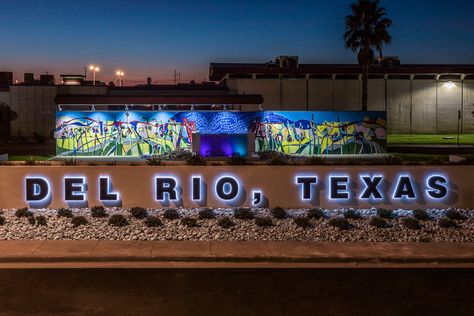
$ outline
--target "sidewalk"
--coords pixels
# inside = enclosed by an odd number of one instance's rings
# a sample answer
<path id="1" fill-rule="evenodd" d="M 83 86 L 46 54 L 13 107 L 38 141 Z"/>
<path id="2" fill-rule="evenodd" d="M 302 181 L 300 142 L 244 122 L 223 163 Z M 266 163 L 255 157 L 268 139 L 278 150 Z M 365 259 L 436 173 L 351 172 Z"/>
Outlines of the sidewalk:
<path id="1" fill-rule="evenodd" d="M 31 240 L 9 241 L 1 240 L 0 245 L 0 268 L 206 268 L 265 268 L 269 267 L 294 268 L 300 267 L 315 268 L 367 268 L 386 267 L 390 268 L 439 267 L 474 267 L 474 243 L 334 243 L 254 241 L 237 242 L 221 241 L 78 241 Z"/>

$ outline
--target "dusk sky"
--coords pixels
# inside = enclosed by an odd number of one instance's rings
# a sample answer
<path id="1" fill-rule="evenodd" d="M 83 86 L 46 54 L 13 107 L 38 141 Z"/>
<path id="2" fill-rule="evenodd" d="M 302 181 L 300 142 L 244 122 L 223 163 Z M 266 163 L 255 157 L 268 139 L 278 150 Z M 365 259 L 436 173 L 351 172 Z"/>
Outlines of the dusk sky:
<path id="1" fill-rule="evenodd" d="M 121 68 L 126 74 L 124 83 L 133 84 L 146 81 L 147 75 L 159 83 L 172 83 L 174 69 L 182 73 L 182 81 L 207 79 L 209 62 L 266 62 L 279 55 L 299 55 L 301 63 L 352 63 L 356 61 L 353 53 L 345 49 L 342 37 L 344 30 L 344 16 L 350 13 L 350 0 L 316 1 L 158 1 L 94 1 L 84 0 L 80 1 L 32 0 L 12 1 L 0 0 L 1 39 L 0 54 L 0 71 L 14 71 L 14 78 L 22 80 L 23 72 L 34 72 L 35 76 L 47 72 L 58 75 L 64 73 L 83 73 L 83 67 L 92 63 L 99 65 L 101 69 L 98 79 L 107 81 L 113 80 L 115 71 Z M 381 5 L 385 7 L 394 24 L 392 28 L 393 43 L 385 49 L 384 54 L 400 56 L 402 63 L 474 63 L 474 0 L 382 0 Z"/>

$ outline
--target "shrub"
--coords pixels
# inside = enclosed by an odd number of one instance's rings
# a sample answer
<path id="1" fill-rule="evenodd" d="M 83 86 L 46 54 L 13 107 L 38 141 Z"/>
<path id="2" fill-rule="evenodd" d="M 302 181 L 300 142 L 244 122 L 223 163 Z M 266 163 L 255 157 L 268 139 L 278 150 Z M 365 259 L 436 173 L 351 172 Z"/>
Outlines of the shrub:
<path id="1" fill-rule="evenodd" d="M 206 161 L 205 158 L 200 155 L 201 154 L 193 153 L 195 154 L 191 155 L 187 158 L 186 159 L 186 165 L 206 165 Z"/>
<path id="2" fill-rule="evenodd" d="M 36 165 L 36 160 L 34 156 L 30 156 L 24 161 L 24 165 Z"/>
<path id="3" fill-rule="evenodd" d="M 209 208 L 207 208 L 200 210 L 198 213 L 198 218 L 201 219 L 211 219 L 215 218 L 215 215 L 213 210 Z"/>
<path id="4" fill-rule="evenodd" d="M 312 156 L 305 159 L 304 162 L 307 165 L 323 165 L 325 164 L 325 160 L 322 157 L 318 156 Z"/>
<path id="5" fill-rule="evenodd" d="M 267 160 L 267 164 L 270 165 L 278 166 L 279 165 L 286 165 L 288 164 L 288 160 L 282 155 L 273 155 Z"/>
<path id="6" fill-rule="evenodd" d="M 271 212 L 272 216 L 277 219 L 285 219 L 287 217 L 287 213 L 286 210 L 280 207 L 276 207 L 271 210 Z"/>
<path id="7" fill-rule="evenodd" d="M 250 209 L 246 208 L 237 208 L 234 212 L 234 217 L 238 219 L 246 220 L 250 220 L 254 218 L 254 214 Z"/>
<path id="8" fill-rule="evenodd" d="M 29 216 L 31 217 L 28 217 L 28 221 L 31 225 L 35 225 L 36 221 L 34 217 L 33 216 Z"/>
<path id="9" fill-rule="evenodd" d="M 72 218 L 72 223 L 74 227 L 77 227 L 82 225 L 86 225 L 88 224 L 88 220 L 83 216 L 77 216 Z"/>
<path id="10" fill-rule="evenodd" d="M 328 223 L 331 226 L 336 227 L 342 230 L 347 230 L 351 227 L 349 222 L 346 218 L 338 217 L 333 217 L 335 218 L 331 218 Z"/>
<path id="11" fill-rule="evenodd" d="M 19 208 L 21 209 L 17 209 L 15 213 L 15 216 L 19 218 L 23 217 L 27 217 L 28 218 L 33 216 L 33 213 L 26 208 Z"/>
<path id="12" fill-rule="evenodd" d="M 36 217 L 36 224 L 42 226 L 46 226 L 47 224 L 47 220 L 45 216 L 41 215 L 40 215 Z"/>
<path id="13" fill-rule="evenodd" d="M 154 155 L 155 156 L 151 156 L 146 159 L 146 163 L 151 166 L 157 166 L 162 165 L 162 161 L 161 157 Z"/>
<path id="14" fill-rule="evenodd" d="M 226 163 L 229 165 L 246 165 L 247 163 L 247 161 L 245 157 L 241 157 L 243 156 L 236 154 L 238 155 L 233 155 L 233 156 L 226 159 Z"/>
<path id="15" fill-rule="evenodd" d="M 352 219 L 357 220 L 361 219 L 361 216 L 357 211 L 353 209 L 350 209 L 345 212 L 344 213 L 344 218 L 348 219 Z"/>
<path id="16" fill-rule="evenodd" d="M 127 219 L 123 215 L 119 214 L 114 214 L 109 218 L 108 223 L 109 225 L 117 227 L 121 227 L 129 225 L 129 223 Z"/>
<path id="17" fill-rule="evenodd" d="M 307 217 L 311 219 L 323 219 L 324 217 L 324 213 L 323 209 L 319 208 L 317 209 L 310 209 L 308 212 Z"/>
<path id="18" fill-rule="evenodd" d="M 373 217 L 369 222 L 369 225 L 373 227 L 380 228 L 387 228 L 388 226 L 388 224 L 386 220 L 378 216 L 377 217 Z"/>
<path id="19" fill-rule="evenodd" d="M 162 225 L 162 223 L 161 219 L 157 216 L 153 216 L 148 218 L 145 220 L 145 225 L 148 227 L 158 227 Z"/>
<path id="20" fill-rule="evenodd" d="M 235 224 L 230 217 L 226 216 L 221 218 L 220 218 L 217 223 L 220 227 L 227 229 L 235 225 Z"/>
<path id="21" fill-rule="evenodd" d="M 91 209 L 91 216 L 95 218 L 101 218 L 108 217 L 108 215 L 104 207 L 102 206 L 93 206 Z"/>
<path id="22" fill-rule="evenodd" d="M 79 161 L 77 159 L 73 158 L 63 158 L 61 162 L 63 166 L 75 166 L 79 165 Z"/>
<path id="23" fill-rule="evenodd" d="M 420 209 L 415 209 L 417 210 L 413 210 L 413 217 L 418 220 L 421 221 L 425 221 L 430 219 L 430 218 L 426 210 Z"/>
<path id="24" fill-rule="evenodd" d="M 419 220 L 415 218 L 409 217 L 405 217 L 407 218 L 403 218 L 402 221 L 403 224 L 405 228 L 416 230 L 421 228 L 419 222 Z"/>
<path id="25" fill-rule="evenodd" d="M 180 221 L 182 225 L 189 227 L 197 227 L 197 219 L 187 216 L 183 217 Z"/>
<path id="26" fill-rule="evenodd" d="M 148 215 L 148 213 L 146 209 L 142 207 L 134 207 L 129 210 L 131 214 L 132 217 L 138 219 L 143 219 L 147 217 Z"/>
<path id="27" fill-rule="evenodd" d="M 4 216 L 0 216 L 0 226 L 4 225 L 6 221 L 6 218 Z"/>
<path id="28" fill-rule="evenodd" d="M 449 210 L 447 211 L 446 211 L 445 215 L 448 219 L 455 220 L 464 220 L 467 218 L 460 212 L 456 210 Z"/>
<path id="29" fill-rule="evenodd" d="M 66 208 L 61 208 L 57 210 L 57 216 L 60 217 L 73 218 L 73 214 L 71 210 Z"/>
<path id="30" fill-rule="evenodd" d="M 307 228 L 311 227 L 311 224 L 308 217 L 297 217 L 293 219 L 293 222 L 298 226 L 303 228 Z"/>
<path id="31" fill-rule="evenodd" d="M 393 211 L 389 209 L 385 209 L 381 208 L 383 209 L 377 209 L 377 216 L 381 218 L 387 219 L 391 219 L 393 216 Z"/>
<path id="32" fill-rule="evenodd" d="M 168 220 L 174 220 L 179 218 L 180 216 L 176 210 L 174 209 L 166 209 L 163 214 L 163 217 Z"/>
<path id="33" fill-rule="evenodd" d="M 263 217 L 259 217 L 255 218 L 255 224 L 260 227 L 266 227 L 273 226 L 273 222 L 271 218 L 267 216 Z"/>
<path id="34" fill-rule="evenodd" d="M 454 222 L 454 220 L 447 218 L 442 218 L 438 220 L 438 226 L 442 228 L 456 228 L 457 226 L 456 222 Z"/>

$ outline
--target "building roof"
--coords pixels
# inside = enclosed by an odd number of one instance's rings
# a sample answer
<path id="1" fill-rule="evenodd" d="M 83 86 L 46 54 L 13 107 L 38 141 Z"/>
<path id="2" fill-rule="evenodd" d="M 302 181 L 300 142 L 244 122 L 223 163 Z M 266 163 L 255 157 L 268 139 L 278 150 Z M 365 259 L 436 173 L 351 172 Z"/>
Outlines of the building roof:
<path id="1" fill-rule="evenodd" d="M 65 105 L 88 105 L 92 104 L 97 105 L 106 105 L 157 104 L 191 104 L 195 105 L 204 104 L 260 104 L 264 101 L 261 95 L 242 94 L 214 95 L 129 95 L 57 95 L 55 99 L 56 104 Z"/>
<path id="2" fill-rule="evenodd" d="M 282 67 L 272 62 L 268 63 L 211 63 L 209 70 L 209 79 L 215 81 L 220 81 L 227 75 L 252 74 L 281 75 L 295 75 L 336 74 L 361 74 L 363 69 L 360 65 L 356 64 L 300 64 L 296 67 Z M 416 74 L 438 75 L 449 74 L 470 75 L 474 74 L 474 64 L 405 64 L 396 66 L 383 66 L 375 65 L 370 67 L 369 72 L 372 74 L 398 74 L 403 75 Z"/>

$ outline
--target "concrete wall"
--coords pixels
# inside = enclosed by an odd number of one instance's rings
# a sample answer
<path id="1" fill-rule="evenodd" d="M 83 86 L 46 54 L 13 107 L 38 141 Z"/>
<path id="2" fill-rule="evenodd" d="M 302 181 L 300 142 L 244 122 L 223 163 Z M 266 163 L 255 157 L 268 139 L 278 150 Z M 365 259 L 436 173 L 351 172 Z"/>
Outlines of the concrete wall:
<path id="1" fill-rule="evenodd" d="M 458 126 L 458 110 L 462 111 L 461 129 L 464 133 L 474 132 L 474 80 L 451 80 L 455 85 L 449 88 L 446 84 L 447 80 L 424 80 L 416 79 L 370 79 L 368 85 L 368 111 L 387 111 L 388 131 L 392 133 L 456 133 Z M 254 93 L 264 95 L 264 110 L 307 110 L 356 111 L 361 109 L 362 89 L 362 81 L 355 79 L 339 79 L 334 79 L 227 79 L 227 84 L 233 93 Z"/>
<path id="2" fill-rule="evenodd" d="M 55 127 L 55 115 L 56 107 L 54 99 L 57 91 L 57 86 L 10 86 L 10 100 L 11 111 L 16 112 L 16 119 L 11 121 L 10 132 L 12 137 L 20 137 L 31 138 L 34 132 L 44 136 L 49 136 Z"/>
<path id="3" fill-rule="evenodd" d="M 114 192 L 120 193 L 121 201 L 119 205 L 126 207 L 140 206 L 157 208 L 171 206 L 197 207 L 202 206 L 220 207 L 239 206 L 252 206 L 253 190 L 260 190 L 267 201 L 266 205 L 297 208 L 324 207 L 330 208 L 351 207 L 377 207 L 400 208 L 453 207 L 474 208 L 474 187 L 472 181 L 473 166 L 369 166 L 320 166 L 316 167 L 306 166 L 161 166 L 156 167 L 116 166 L 39 166 L 34 168 L 34 175 L 49 179 L 52 193 L 51 201 L 29 206 L 38 207 L 72 207 L 64 201 L 64 175 L 83 176 L 87 181 L 86 197 L 88 206 L 103 204 L 98 199 L 98 180 L 100 176 L 109 176 Z M 0 166 L 0 208 L 16 208 L 28 205 L 25 199 L 24 184 L 26 175 L 31 175 L 32 168 L 27 166 Z M 182 189 L 182 193 L 177 194 L 177 201 L 160 202 L 155 199 L 154 179 L 155 175 L 166 175 L 174 177 Z M 369 168 L 371 174 L 382 174 L 385 180 L 379 189 L 384 198 L 380 201 L 362 200 L 358 198 L 365 186 L 358 177 L 362 174 L 366 174 Z M 239 195 L 234 201 L 228 202 L 218 199 L 215 193 L 215 186 L 217 179 L 224 175 L 233 176 L 240 184 Z M 342 172 L 348 175 L 351 181 L 349 188 L 349 198 L 342 200 L 329 200 L 328 195 L 330 174 L 337 174 Z M 434 174 L 445 174 L 448 180 L 446 197 L 440 200 L 430 199 L 426 194 L 425 178 Z M 418 195 L 415 200 L 393 199 L 391 193 L 394 192 L 399 174 L 409 175 Z M 310 200 L 301 200 L 301 186 L 295 183 L 295 175 L 317 176 L 319 180 L 313 187 Z M 205 197 L 199 201 L 191 201 L 191 175 L 201 175 L 204 186 Z"/>
<path id="4" fill-rule="evenodd" d="M 465 80 L 463 87 L 463 121 L 462 127 L 464 133 L 474 133 L 474 80 Z"/>
<path id="5" fill-rule="evenodd" d="M 9 91 L 0 91 L 0 138 L 3 137 L 8 137 L 10 132 L 9 129 L 9 123 L 10 117 L 9 113 L 10 97 Z"/>
<path id="6" fill-rule="evenodd" d="M 387 80 L 387 109 L 388 131 L 394 133 L 410 133 L 411 129 L 411 108 L 412 104 L 411 85 L 411 80 Z"/>

